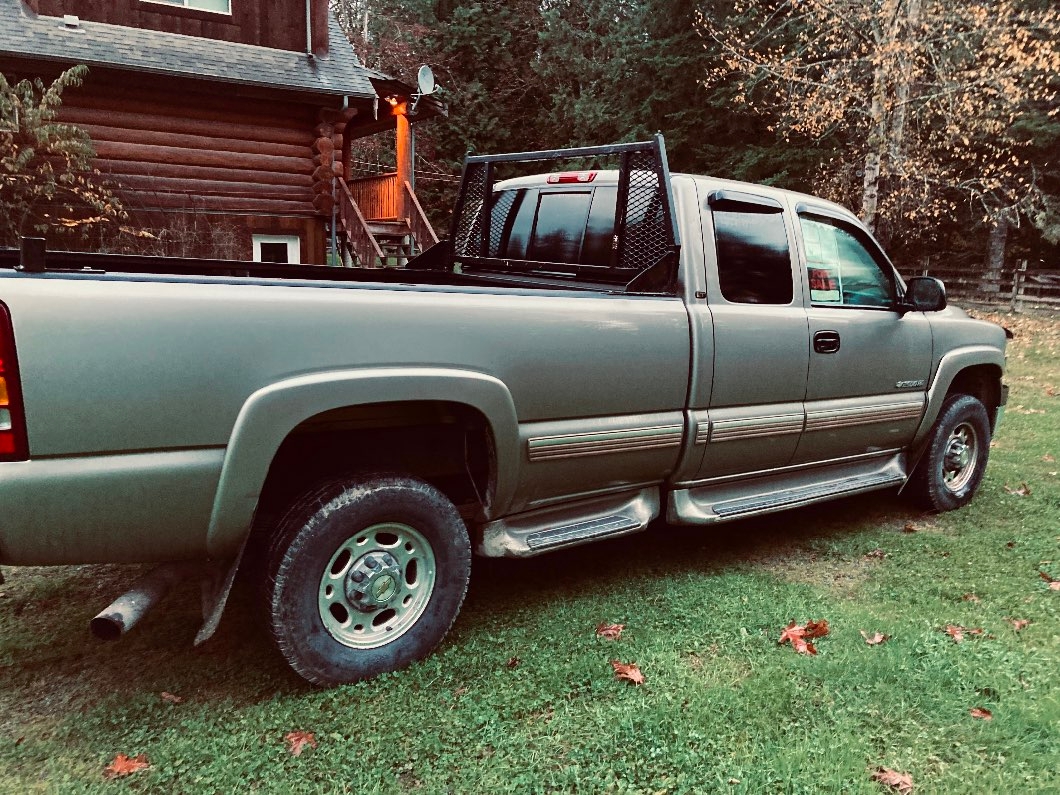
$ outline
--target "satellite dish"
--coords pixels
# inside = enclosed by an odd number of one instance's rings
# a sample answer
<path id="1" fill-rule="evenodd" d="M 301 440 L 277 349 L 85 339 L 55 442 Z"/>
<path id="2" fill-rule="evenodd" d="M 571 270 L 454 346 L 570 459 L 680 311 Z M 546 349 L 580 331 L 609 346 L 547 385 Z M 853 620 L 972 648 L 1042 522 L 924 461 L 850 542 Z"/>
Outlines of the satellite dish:
<path id="1" fill-rule="evenodd" d="M 429 66 L 425 64 L 420 66 L 417 77 L 419 93 L 421 95 L 430 95 L 435 91 L 436 85 L 435 78 L 433 72 Z"/>

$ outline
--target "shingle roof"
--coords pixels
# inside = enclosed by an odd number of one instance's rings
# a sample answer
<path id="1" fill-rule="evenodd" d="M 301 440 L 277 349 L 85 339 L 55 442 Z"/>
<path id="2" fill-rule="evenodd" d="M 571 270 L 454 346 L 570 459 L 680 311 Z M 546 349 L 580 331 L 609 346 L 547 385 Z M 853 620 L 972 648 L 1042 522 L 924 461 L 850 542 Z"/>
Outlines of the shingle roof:
<path id="1" fill-rule="evenodd" d="M 305 53 L 81 20 L 77 29 L 67 28 L 60 17 L 35 15 L 18 0 L 0 0 L 0 54 L 53 61 L 69 64 L 80 63 L 166 75 L 197 78 L 237 84 L 360 97 L 375 97 L 376 93 L 369 79 L 369 72 L 361 64 L 334 18 L 330 19 L 330 52 L 327 58 L 309 58 Z"/>

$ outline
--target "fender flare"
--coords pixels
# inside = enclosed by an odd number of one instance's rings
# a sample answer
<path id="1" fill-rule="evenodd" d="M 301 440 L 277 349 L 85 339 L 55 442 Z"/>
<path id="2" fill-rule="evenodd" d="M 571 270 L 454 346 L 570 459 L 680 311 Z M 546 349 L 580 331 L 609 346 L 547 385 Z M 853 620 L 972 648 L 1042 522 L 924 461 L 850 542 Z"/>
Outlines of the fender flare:
<path id="1" fill-rule="evenodd" d="M 941 359 L 927 394 L 927 406 L 923 417 L 912 442 L 912 447 L 916 453 L 914 460 L 918 460 L 924 444 L 940 412 L 952 384 L 960 372 L 970 367 L 986 365 L 996 366 L 1000 375 L 1004 371 L 1005 355 L 1003 351 L 989 345 L 977 345 L 958 348 L 947 353 Z"/>
<path id="2" fill-rule="evenodd" d="M 496 454 L 495 492 L 492 510 L 502 512 L 512 499 L 519 472 L 518 422 L 511 394 L 503 382 L 492 376 L 468 370 L 423 367 L 415 368 L 378 368 L 321 372 L 294 377 L 268 385 L 250 395 L 239 412 L 226 449 L 207 533 L 207 552 L 211 558 L 236 555 L 250 530 L 260 494 L 274 457 L 289 433 L 305 420 L 326 411 L 351 406 L 385 402 L 416 401 L 444 401 L 466 405 L 479 411 L 490 425 Z"/>

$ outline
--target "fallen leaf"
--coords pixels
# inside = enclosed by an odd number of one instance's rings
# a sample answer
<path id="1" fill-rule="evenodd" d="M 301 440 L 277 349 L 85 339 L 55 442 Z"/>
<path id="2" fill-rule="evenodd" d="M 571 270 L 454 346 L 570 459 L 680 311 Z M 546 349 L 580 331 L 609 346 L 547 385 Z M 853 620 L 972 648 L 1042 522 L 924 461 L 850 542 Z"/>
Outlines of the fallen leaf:
<path id="1" fill-rule="evenodd" d="M 805 629 L 805 637 L 812 639 L 823 637 L 829 634 L 829 626 L 827 620 L 823 619 L 819 621 L 811 620 L 807 622 Z"/>
<path id="2" fill-rule="evenodd" d="M 165 691 L 160 694 L 162 700 L 167 703 L 178 704 L 182 703 L 184 698 Z"/>
<path id="3" fill-rule="evenodd" d="M 140 754 L 131 758 L 124 754 L 118 753 L 114 759 L 104 770 L 104 777 L 110 779 L 121 778 L 150 768 L 150 764 L 145 754 Z"/>
<path id="4" fill-rule="evenodd" d="M 514 656 L 507 661 L 506 666 L 507 668 L 512 669 L 516 668 L 520 663 L 520 657 Z"/>
<path id="5" fill-rule="evenodd" d="M 307 746 L 314 749 L 318 746 L 314 733 L 302 731 L 293 731 L 286 734 L 284 738 L 287 744 L 289 753 L 295 757 L 300 756 L 303 751 Z"/>
<path id="6" fill-rule="evenodd" d="M 795 651 L 802 654 L 817 655 L 816 647 L 807 639 L 822 637 L 829 633 L 827 620 L 815 621 L 810 620 L 805 626 L 797 625 L 794 620 L 783 630 L 778 643 L 783 644 L 789 641 Z"/>
<path id="7" fill-rule="evenodd" d="M 886 557 L 886 553 L 880 548 L 876 548 L 865 555 L 865 559 L 878 559 L 882 560 Z"/>
<path id="8" fill-rule="evenodd" d="M 645 683 L 645 678 L 638 666 L 634 663 L 623 663 L 617 660 L 612 660 L 611 664 L 614 670 L 615 679 L 620 681 L 625 680 L 637 685 Z"/>
<path id="9" fill-rule="evenodd" d="M 962 596 L 962 600 L 975 603 L 980 603 L 981 601 L 980 597 L 973 593 L 967 593 Z"/>
<path id="10" fill-rule="evenodd" d="M 1055 458 L 1052 454 L 1047 454 L 1042 456 L 1041 460 L 1048 463 L 1055 462 Z"/>
<path id="11" fill-rule="evenodd" d="M 1014 619 L 1010 618 L 1006 619 L 1013 625 L 1015 631 L 1020 631 L 1026 627 L 1030 622 L 1031 624 L 1030 620 L 1024 619 Z"/>
<path id="12" fill-rule="evenodd" d="M 912 522 L 906 522 L 902 528 L 902 532 L 907 533 L 913 533 L 919 530 L 918 526 Z"/>
<path id="13" fill-rule="evenodd" d="M 889 636 L 876 631 L 871 637 L 863 629 L 860 633 L 864 639 L 867 645 L 873 646 L 881 644 L 890 638 Z"/>
<path id="14" fill-rule="evenodd" d="M 599 623 L 596 628 L 596 636 L 609 640 L 616 640 L 620 639 L 624 626 L 623 624 L 611 624 Z"/>
<path id="15" fill-rule="evenodd" d="M 987 721 L 992 720 L 992 713 L 987 709 L 978 707 L 974 707 L 969 710 L 970 715 L 974 718 L 981 719 Z"/>
<path id="16" fill-rule="evenodd" d="M 1013 495 L 1022 497 L 1031 495 L 1031 491 L 1027 484 L 1024 481 L 1017 489 L 1010 488 L 1006 483 L 1003 487 L 1006 492 Z"/>
<path id="17" fill-rule="evenodd" d="M 947 625 L 944 631 L 952 637 L 957 644 L 963 641 L 965 628 L 955 625 Z"/>
<path id="18" fill-rule="evenodd" d="M 1053 581 L 1048 584 L 1049 590 L 1060 591 L 1060 581 Z"/>
<path id="19" fill-rule="evenodd" d="M 896 790 L 903 795 L 913 792 L 913 783 L 910 775 L 898 772 L 889 768 L 879 767 L 873 773 L 871 777 L 874 780 Z"/>

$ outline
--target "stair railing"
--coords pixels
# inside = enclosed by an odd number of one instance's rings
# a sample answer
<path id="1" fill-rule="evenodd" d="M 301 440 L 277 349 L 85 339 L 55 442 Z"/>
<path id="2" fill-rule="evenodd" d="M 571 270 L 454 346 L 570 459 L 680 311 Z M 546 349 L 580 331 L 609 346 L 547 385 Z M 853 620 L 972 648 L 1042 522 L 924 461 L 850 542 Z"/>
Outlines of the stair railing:
<path id="1" fill-rule="evenodd" d="M 408 212 L 408 222 L 414 245 L 418 247 L 420 252 L 439 242 L 439 239 L 428 220 L 413 190 L 409 181 L 404 181 L 403 188 L 405 193 L 406 205 Z"/>
<path id="2" fill-rule="evenodd" d="M 384 255 L 371 231 L 345 180 L 339 178 L 339 216 L 349 244 L 361 267 L 375 268 L 383 261 Z"/>

